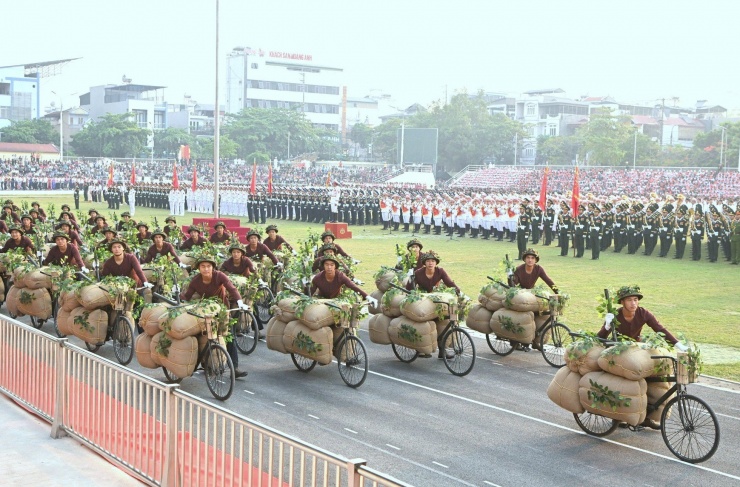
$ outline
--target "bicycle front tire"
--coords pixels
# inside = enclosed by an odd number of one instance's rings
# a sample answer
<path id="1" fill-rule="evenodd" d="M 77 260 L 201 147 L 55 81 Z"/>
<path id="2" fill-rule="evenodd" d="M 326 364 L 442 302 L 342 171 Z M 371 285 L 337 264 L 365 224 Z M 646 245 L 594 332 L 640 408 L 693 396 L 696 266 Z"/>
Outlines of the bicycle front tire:
<path id="1" fill-rule="evenodd" d="M 258 340 L 258 326 L 254 314 L 250 312 L 240 312 L 237 319 L 237 323 L 234 328 L 236 346 L 239 351 L 247 355 L 251 354 L 256 348 Z"/>
<path id="2" fill-rule="evenodd" d="M 720 437 L 719 425 L 715 414 L 709 405 L 704 401 L 696 396 L 685 394 L 679 394 L 667 403 L 661 416 L 661 432 L 665 443 L 669 450 L 678 458 L 689 463 L 700 463 L 711 458 L 718 448 Z"/>
<path id="3" fill-rule="evenodd" d="M 476 357 L 474 344 L 468 333 L 460 328 L 450 328 L 443 336 L 441 342 L 445 347 L 442 353 L 445 365 L 452 374 L 456 376 L 465 376 L 473 369 Z M 452 352 L 452 358 L 448 358 L 447 353 Z"/>
<path id="4" fill-rule="evenodd" d="M 368 367 L 368 359 L 365 347 L 361 340 L 357 337 L 353 335 L 347 335 L 341 342 L 338 348 L 338 367 L 341 378 L 349 387 L 356 388 L 362 385 L 367 377 Z"/>
<path id="5" fill-rule="evenodd" d="M 132 320 L 126 316 L 118 316 L 113 332 L 112 338 L 115 356 L 121 365 L 128 365 L 132 360 L 134 352 L 134 325 Z"/>
<path id="6" fill-rule="evenodd" d="M 227 400 L 231 395 L 233 391 L 235 383 L 235 374 L 233 364 L 225 348 L 220 345 L 215 345 L 210 342 L 207 344 L 204 372 L 208 388 L 216 399 L 223 401 Z"/>
<path id="7" fill-rule="evenodd" d="M 553 367 L 560 368 L 565 365 L 565 348 L 573 342 L 569 328 L 561 323 L 556 322 L 546 327 L 541 333 L 539 338 L 540 342 L 540 350 L 543 357 L 546 362 Z"/>

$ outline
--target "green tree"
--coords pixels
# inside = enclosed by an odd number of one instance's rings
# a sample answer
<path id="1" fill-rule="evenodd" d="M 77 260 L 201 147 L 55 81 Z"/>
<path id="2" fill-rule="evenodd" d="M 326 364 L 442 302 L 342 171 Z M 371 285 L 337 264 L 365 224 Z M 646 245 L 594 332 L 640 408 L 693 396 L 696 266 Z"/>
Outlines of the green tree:
<path id="1" fill-rule="evenodd" d="M 178 152 L 181 145 L 189 145 L 192 149 L 195 145 L 195 137 L 189 134 L 183 129 L 170 127 L 164 130 L 160 130 L 154 131 L 154 150 L 156 157 L 165 154 L 169 157 L 177 157 Z"/>
<path id="2" fill-rule="evenodd" d="M 738 150 L 740 147 L 740 122 L 726 122 L 721 124 L 725 131 L 725 141 L 723 150 L 722 148 L 722 129 L 720 128 L 707 132 L 697 134 L 694 140 L 694 150 L 692 154 L 693 163 L 698 166 L 709 166 L 718 167 L 721 154 L 723 159 L 729 167 L 736 167 L 738 163 Z"/>
<path id="3" fill-rule="evenodd" d="M 580 149 L 581 143 L 580 138 L 573 136 L 552 137 L 546 136 L 540 136 L 537 141 L 537 164 L 566 165 L 571 165 L 575 159 Z"/>
<path id="4" fill-rule="evenodd" d="M 351 132 L 351 138 L 353 142 L 357 144 L 362 148 L 367 148 L 370 143 L 372 143 L 373 135 L 373 129 L 368 125 L 362 123 L 358 123 L 353 126 Z"/>
<path id="5" fill-rule="evenodd" d="M 15 121 L 8 127 L 2 129 L 2 136 L 0 139 L 5 142 L 44 144 L 51 143 L 59 145 L 59 133 L 47 119 L 35 119 L 33 120 Z"/>
<path id="6" fill-rule="evenodd" d="M 222 128 L 221 133 L 227 136 L 237 144 L 238 148 L 237 153 L 238 157 L 247 159 L 250 154 L 257 153 L 267 153 L 271 157 L 288 158 L 288 143 L 290 143 L 290 154 L 295 155 L 316 150 L 320 143 L 317 131 L 301 112 L 285 109 L 273 109 L 247 108 L 236 114 L 230 116 L 228 120 Z"/>
<path id="7" fill-rule="evenodd" d="M 397 143 L 397 132 L 401 125 L 402 119 L 390 119 L 375 128 L 374 132 L 373 149 L 373 156 L 378 159 L 386 161 L 391 164 L 395 164 L 398 162 L 396 153 Z"/>
<path id="8" fill-rule="evenodd" d="M 132 157 L 148 151 L 146 150 L 148 136 L 151 132 L 146 129 L 139 128 L 136 122 L 131 119 L 132 113 L 102 115 L 100 119 L 89 124 L 72 138 L 71 144 L 77 154 L 84 157 Z"/>
<path id="9" fill-rule="evenodd" d="M 194 145 L 191 145 L 191 158 L 199 160 L 213 160 L 214 146 L 214 139 L 211 137 L 197 137 Z M 221 135 L 219 139 L 219 156 L 222 160 L 227 159 L 232 159 L 237 157 L 239 150 L 238 144 L 232 140 L 226 135 Z"/>
<path id="10" fill-rule="evenodd" d="M 613 166 L 622 166 L 628 158 L 627 154 L 632 152 L 627 149 L 634 132 L 628 116 L 613 116 L 612 111 L 607 109 L 592 113 L 588 123 L 577 131 L 576 135 L 581 141 L 580 155 L 582 160 L 588 159 L 592 165 Z"/>

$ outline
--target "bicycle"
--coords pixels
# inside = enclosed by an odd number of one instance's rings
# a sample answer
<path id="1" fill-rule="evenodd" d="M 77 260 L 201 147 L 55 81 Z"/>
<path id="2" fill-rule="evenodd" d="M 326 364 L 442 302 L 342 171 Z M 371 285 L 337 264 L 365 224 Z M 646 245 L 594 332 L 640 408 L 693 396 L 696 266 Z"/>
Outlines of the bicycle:
<path id="1" fill-rule="evenodd" d="M 438 346 L 446 367 L 453 375 L 461 377 L 467 375 L 474 367 L 476 355 L 475 346 L 468 332 L 459 325 L 459 321 L 454 318 L 458 316 L 458 302 L 451 303 L 443 301 L 432 301 L 438 305 L 444 305 L 448 308 L 443 318 L 450 320 L 438 338 Z M 414 349 L 393 343 L 391 345 L 396 357 L 404 363 L 411 363 L 419 356 L 419 352 Z M 407 294 L 411 293 L 406 289 L 391 283 L 390 286 Z"/>
<path id="2" fill-rule="evenodd" d="M 251 309 L 237 315 L 237 322 L 234 327 L 234 337 L 237 349 L 246 355 L 250 354 L 256 349 L 260 334 L 260 330 L 266 326 L 267 322 L 263 322 L 257 318 L 256 314 L 252 310 L 257 309 L 253 301 L 245 300 L 245 302 Z M 268 293 L 271 291 L 263 281 L 257 288 L 264 293 Z M 260 306 L 264 306 L 264 298 L 260 298 Z M 271 305 L 272 299 L 271 294 L 267 294 Z"/>
<path id="3" fill-rule="evenodd" d="M 277 279 L 274 279 L 273 272 L 276 272 L 277 267 L 273 267 L 271 271 L 259 261 L 255 265 L 257 275 L 261 277 L 265 285 L 260 285 L 261 292 L 259 299 L 253 301 L 254 315 L 259 322 L 260 327 L 265 327 L 272 317 L 270 310 L 275 293 L 273 289 L 277 284 Z"/>
<path id="4" fill-rule="evenodd" d="M 557 295 L 546 296 L 534 295 L 537 297 L 548 301 L 549 310 L 544 313 L 535 313 L 536 316 L 549 315 L 547 319 L 539 328 L 534 338 L 545 361 L 554 368 L 562 368 L 565 364 L 565 348 L 573 341 L 568 326 L 558 321 L 561 296 Z M 494 332 L 486 335 L 486 340 L 491 350 L 497 355 L 506 356 L 512 353 L 519 345 L 523 346 L 522 350 L 526 352 L 530 351 L 530 344 L 521 344 L 513 340 L 498 337 Z M 489 280 L 496 282 L 506 288 L 511 287 L 487 275 Z"/>

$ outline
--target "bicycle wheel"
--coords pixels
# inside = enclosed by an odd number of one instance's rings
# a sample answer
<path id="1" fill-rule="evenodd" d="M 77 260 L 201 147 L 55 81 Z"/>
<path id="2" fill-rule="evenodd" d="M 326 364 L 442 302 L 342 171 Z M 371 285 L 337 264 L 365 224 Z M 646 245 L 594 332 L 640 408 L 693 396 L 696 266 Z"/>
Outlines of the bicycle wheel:
<path id="1" fill-rule="evenodd" d="M 302 372 L 308 372 L 312 370 L 315 366 L 317 362 L 313 360 L 298 354 L 291 353 L 291 358 L 295 366 Z"/>
<path id="2" fill-rule="evenodd" d="M 42 320 L 34 316 L 29 315 L 30 321 L 31 326 L 32 326 L 37 329 L 39 329 L 43 326 L 44 322 L 44 320 Z"/>
<path id="3" fill-rule="evenodd" d="M 567 346 L 571 344 L 573 340 L 568 327 L 560 323 L 555 323 L 546 327 L 540 334 L 540 350 L 543 357 L 548 364 L 559 369 L 565 365 L 565 350 Z"/>
<path id="4" fill-rule="evenodd" d="M 166 382 L 169 383 L 180 383 L 183 379 L 170 372 L 167 368 L 163 367 L 162 368 L 162 369 L 166 378 Z"/>
<path id="5" fill-rule="evenodd" d="M 206 361 L 204 369 L 207 385 L 212 394 L 215 398 L 223 401 L 228 399 L 232 394 L 235 382 L 235 377 L 233 364 L 226 350 L 220 345 L 214 345 L 209 341 L 206 353 Z"/>
<path id="6" fill-rule="evenodd" d="M 357 388 L 363 384 L 367 376 L 368 366 L 368 360 L 365 347 L 361 340 L 357 337 L 353 335 L 347 335 L 341 342 L 338 348 L 338 367 L 341 378 L 347 385 L 353 388 Z"/>
<path id="7" fill-rule="evenodd" d="M 113 330 L 112 338 L 115 356 L 121 365 L 127 365 L 131 362 L 134 352 L 133 342 L 134 344 L 134 325 L 132 320 L 128 317 L 123 315 L 118 317 Z"/>
<path id="8" fill-rule="evenodd" d="M 256 320 L 252 312 L 240 312 L 237 318 L 237 322 L 234 328 L 236 346 L 239 351 L 247 355 L 252 353 L 256 348 L 258 340 L 258 330 Z"/>
<path id="9" fill-rule="evenodd" d="M 441 352 L 445 365 L 452 374 L 456 376 L 465 376 L 472 370 L 475 362 L 475 347 L 473 342 L 469 335 L 466 331 L 459 328 L 451 328 L 443 336 L 441 343 L 445 345 L 445 349 Z M 453 356 L 449 359 L 447 353 L 451 351 Z"/>
<path id="10" fill-rule="evenodd" d="M 414 361 L 418 357 L 419 353 L 415 350 L 401 345 L 392 344 L 392 348 L 394 353 L 399 360 L 405 363 L 410 363 Z"/>
<path id="11" fill-rule="evenodd" d="M 581 429 L 590 435 L 598 437 L 603 437 L 608 435 L 616 429 L 619 423 L 618 421 L 598 415 L 586 411 L 586 412 L 579 414 L 574 413 L 574 418 Z"/>
<path id="12" fill-rule="evenodd" d="M 103 344 L 92 344 L 87 342 L 83 342 L 85 343 L 85 347 L 90 351 L 94 353 L 98 351 L 102 345 Z"/>
<path id="13" fill-rule="evenodd" d="M 507 356 L 513 352 L 514 348 L 508 339 L 504 339 L 498 338 L 494 333 L 490 333 L 486 335 L 486 339 L 490 349 L 496 354 L 502 356 Z"/>
<path id="14" fill-rule="evenodd" d="M 720 437 L 720 430 L 715 414 L 707 403 L 697 397 L 686 394 L 680 394 L 669 401 L 663 411 L 661 418 L 661 432 L 666 445 L 673 454 L 680 459 L 689 463 L 699 463 L 711 458 L 718 448 Z"/>
<path id="15" fill-rule="evenodd" d="M 255 317 L 259 320 L 259 324 L 265 327 L 271 318 L 270 307 L 274 296 L 269 289 L 262 289 L 262 297 L 258 300 L 254 302 Z"/>
<path id="16" fill-rule="evenodd" d="M 58 324 L 58 313 L 59 309 L 58 303 L 56 299 L 55 298 L 52 302 L 53 318 L 53 323 L 55 334 L 60 338 L 64 338 L 67 336 L 60 332 Z"/>

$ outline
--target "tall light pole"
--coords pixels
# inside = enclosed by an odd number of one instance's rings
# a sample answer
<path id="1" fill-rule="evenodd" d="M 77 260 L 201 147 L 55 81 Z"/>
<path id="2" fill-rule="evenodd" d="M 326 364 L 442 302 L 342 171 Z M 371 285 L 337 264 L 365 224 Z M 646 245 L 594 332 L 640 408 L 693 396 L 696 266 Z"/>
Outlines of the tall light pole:
<path id="1" fill-rule="evenodd" d="M 287 153 L 287 160 L 289 163 L 290 159 L 290 129 L 288 129 L 288 136 Z"/>
<path id="2" fill-rule="evenodd" d="M 638 130 L 636 126 L 635 128 L 634 139 L 633 158 L 633 170 L 635 170 L 636 166 L 636 158 L 637 138 L 637 134 Z"/>
<path id="3" fill-rule="evenodd" d="M 215 25 L 215 94 L 214 117 L 214 142 L 213 146 L 214 150 L 213 158 L 214 162 L 214 218 L 219 218 L 219 170 L 220 120 L 219 97 L 219 0 L 216 0 Z"/>
<path id="4" fill-rule="evenodd" d="M 726 128 L 725 126 L 721 126 L 722 131 L 721 136 L 720 158 L 720 159 L 719 163 L 721 168 L 723 165 L 724 148 L 725 142 L 725 132 Z"/>
<path id="5" fill-rule="evenodd" d="M 57 92 L 51 91 L 54 95 L 59 96 L 60 102 L 59 128 L 60 138 L 60 162 L 64 162 L 63 161 L 64 140 L 63 135 L 63 124 L 64 120 L 63 115 L 63 100 L 61 96 L 57 95 Z"/>

